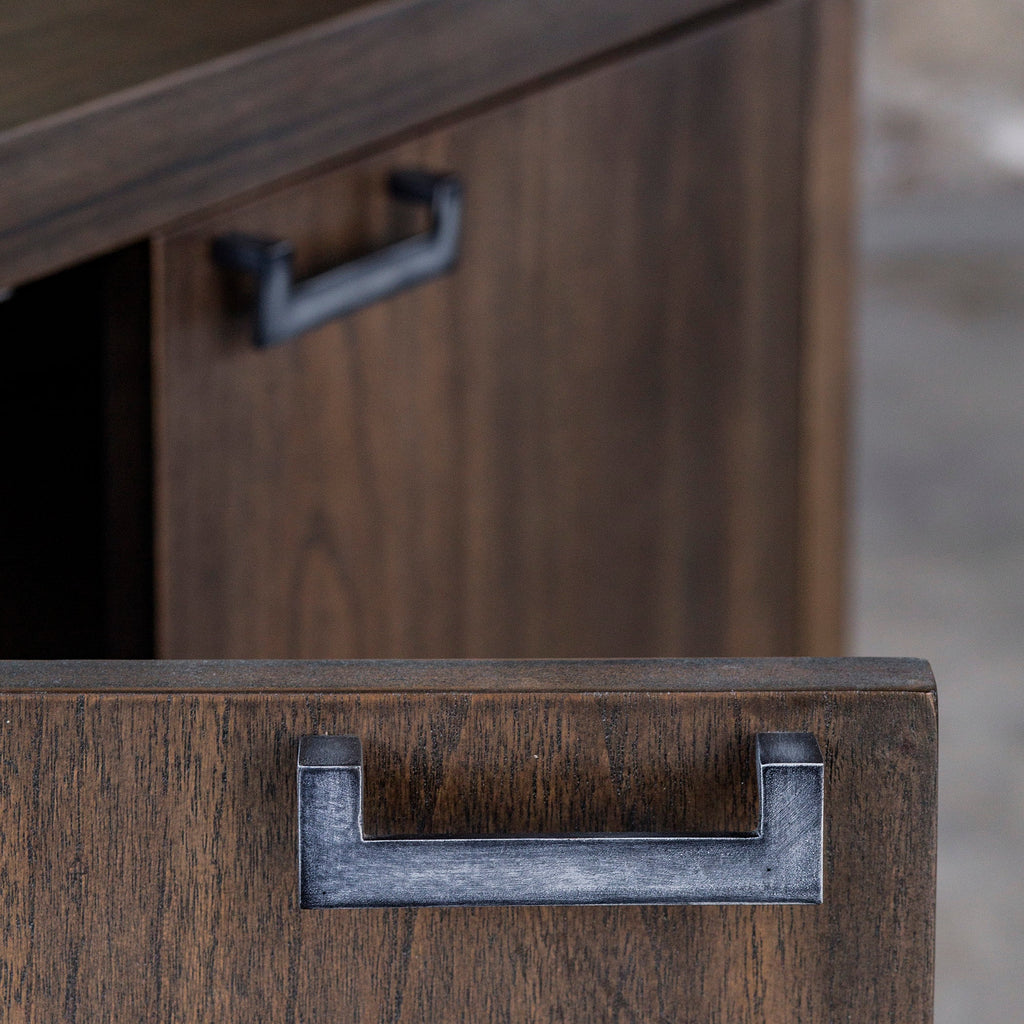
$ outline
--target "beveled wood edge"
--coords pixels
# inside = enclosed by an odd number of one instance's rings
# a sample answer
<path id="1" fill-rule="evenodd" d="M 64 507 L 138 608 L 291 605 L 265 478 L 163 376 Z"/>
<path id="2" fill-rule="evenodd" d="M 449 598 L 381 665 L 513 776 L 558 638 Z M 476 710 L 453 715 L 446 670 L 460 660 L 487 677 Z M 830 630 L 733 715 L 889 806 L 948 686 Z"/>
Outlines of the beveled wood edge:
<path id="1" fill-rule="evenodd" d="M 641 5 L 614 0 L 577 0 L 572 4 L 539 4 L 525 0 L 392 0 L 355 11 L 0 133 L 0 172 L 5 202 L 0 205 L 0 287 L 17 285 L 145 236 L 169 222 L 345 154 L 384 141 L 410 129 L 729 6 L 729 0 L 646 0 Z"/>
<path id="2" fill-rule="evenodd" d="M 785 658 L 723 659 L 699 658 L 691 659 L 554 660 L 374 661 L 15 661 L 0 663 L 0 693 L 361 693 L 402 691 L 411 693 L 516 691 L 562 693 L 624 692 L 753 692 L 898 691 L 935 693 L 935 681 L 927 661 L 910 658 Z"/>

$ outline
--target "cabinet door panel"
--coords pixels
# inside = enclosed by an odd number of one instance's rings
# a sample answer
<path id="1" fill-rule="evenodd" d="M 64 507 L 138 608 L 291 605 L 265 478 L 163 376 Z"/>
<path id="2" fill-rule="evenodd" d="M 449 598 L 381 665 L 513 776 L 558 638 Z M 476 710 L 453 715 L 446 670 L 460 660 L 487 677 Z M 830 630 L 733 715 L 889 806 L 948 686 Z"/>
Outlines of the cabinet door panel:
<path id="1" fill-rule="evenodd" d="M 589 71 L 157 238 L 155 367 L 158 650 L 162 656 L 328 657 L 529 656 L 792 653 L 798 637 L 797 522 L 800 336 L 801 116 L 807 8 L 794 3 L 763 9 Z M 395 208 L 385 197 L 388 172 L 408 165 L 455 171 L 466 187 L 464 245 L 456 272 L 269 351 L 255 351 L 229 282 L 208 256 L 212 237 L 232 229 L 281 236 L 294 242 L 300 276 L 421 229 L 419 214 Z"/>

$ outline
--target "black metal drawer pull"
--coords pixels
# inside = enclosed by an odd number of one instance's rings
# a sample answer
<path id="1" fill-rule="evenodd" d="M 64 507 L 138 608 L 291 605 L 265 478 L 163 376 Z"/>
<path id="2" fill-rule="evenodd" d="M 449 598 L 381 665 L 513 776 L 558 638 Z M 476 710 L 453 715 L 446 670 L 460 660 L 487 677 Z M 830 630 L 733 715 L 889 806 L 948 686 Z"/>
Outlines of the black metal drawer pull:
<path id="1" fill-rule="evenodd" d="M 300 740 L 298 763 L 300 900 L 302 908 L 473 905 L 683 904 L 729 903 L 733 904 L 822 903 L 823 819 L 823 762 L 816 739 L 808 733 L 767 733 L 756 736 L 756 767 L 760 804 L 760 828 L 751 836 L 657 837 L 630 835 L 380 839 L 365 839 L 362 830 L 362 752 L 359 738 L 351 736 L 311 736 Z"/>
<path id="2" fill-rule="evenodd" d="M 254 340 L 258 347 L 272 347 L 328 322 L 449 271 L 457 261 L 461 228 L 463 196 L 461 184 L 454 176 L 432 174 L 421 171 L 394 172 L 389 182 L 392 195 L 401 200 L 430 205 L 434 222 L 427 232 L 398 242 L 393 245 L 300 282 L 293 281 L 293 248 L 288 241 L 234 233 L 218 237 L 213 244 L 213 258 L 225 267 L 256 276 Z"/>

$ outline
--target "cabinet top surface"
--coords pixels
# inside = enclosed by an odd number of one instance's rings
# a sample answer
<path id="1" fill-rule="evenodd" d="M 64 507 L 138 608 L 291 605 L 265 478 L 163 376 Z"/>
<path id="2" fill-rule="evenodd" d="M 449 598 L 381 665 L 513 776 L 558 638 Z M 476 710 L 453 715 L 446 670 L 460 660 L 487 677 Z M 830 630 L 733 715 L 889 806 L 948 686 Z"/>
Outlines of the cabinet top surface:
<path id="1" fill-rule="evenodd" d="M 788 658 L 607 660 L 431 661 L 29 661 L 0 663 L 0 692 L 376 692 L 397 690 L 416 692 L 526 690 L 544 692 L 887 691 L 934 692 L 935 684 L 928 662 L 909 658 Z"/>
<path id="2" fill-rule="evenodd" d="M 0 287 L 14 286 L 143 237 L 171 221 L 415 128 L 687 22 L 725 4 L 725 0 L 652 0 L 635 5 L 619 0 L 505 0 L 302 0 L 284 5 L 263 0 L 183 0 L 171 6 L 135 0 L 69 0 L 58 5 L 33 0 L 0 5 L 0 201 Z"/>
<path id="3" fill-rule="evenodd" d="M 0 133 L 74 108 L 312 25 L 316 22 L 373 5 L 373 0 L 294 0 L 286 5 L 262 0 L 180 0 L 171 6 L 140 0 L 66 0 L 58 5 L 38 0 L 16 0 L 0 8 Z"/>

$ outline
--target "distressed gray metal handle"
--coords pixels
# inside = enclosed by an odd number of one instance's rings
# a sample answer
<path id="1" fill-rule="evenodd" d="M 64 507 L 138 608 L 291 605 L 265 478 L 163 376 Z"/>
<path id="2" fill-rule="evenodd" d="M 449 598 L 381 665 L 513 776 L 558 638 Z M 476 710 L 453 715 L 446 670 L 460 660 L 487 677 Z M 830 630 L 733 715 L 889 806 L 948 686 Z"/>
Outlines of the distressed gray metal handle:
<path id="1" fill-rule="evenodd" d="M 760 802 L 760 827 L 753 836 L 659 837 L 628 835 L 381 839 L 365 839 L 362 829 L 362 752 L 359 738 L 351 736 L 312 736 L 300 740 L 298 762 L 300 903 L 303 908 L 474 905 L 676 904 L 740 903 L 747 904 L 818 903 L 822 902 L 823 762 L 815 737 L 806 733 L 767 733 L 756 736 L 756 770 Z"/>
<path id="2" fill-rule="evenodd" d="M 236 233 L 218 237 L 213 244 L 213 257 L 221 265 L 256 276 L 254 340 L 257 347 L 271 347 L 448 271 L 457 262 L 461 227 L 463 194 L 460 182 L 453 176 L 432 174 L 421 171 L 404 171 L 393 174 L 389 182 L 392 195 L 402 200 L 430 205 L 434 222 L 427 232 L 398 242 L 393 245 L 300 282 L 293 281 L 293 250 L 290 242 Z"/>

